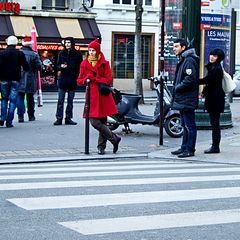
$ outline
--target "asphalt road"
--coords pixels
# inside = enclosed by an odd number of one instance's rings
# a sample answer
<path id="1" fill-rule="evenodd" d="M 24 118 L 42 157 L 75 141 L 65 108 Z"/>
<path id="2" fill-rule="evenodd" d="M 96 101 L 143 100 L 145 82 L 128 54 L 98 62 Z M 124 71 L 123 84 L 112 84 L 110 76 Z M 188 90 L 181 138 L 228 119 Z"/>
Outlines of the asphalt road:
<path id="1" fill-rule="evenodd" d="M 9 165 L 2 165 L 0 169 L 0 239 L 7 240 L 122 240 L 234 240 L 240 240 L 240 166 L 232 165 L 165 161 L 145 159 L 133 159 L 117 160 L 113 161 L 98 161 L 33 164 Z"/>

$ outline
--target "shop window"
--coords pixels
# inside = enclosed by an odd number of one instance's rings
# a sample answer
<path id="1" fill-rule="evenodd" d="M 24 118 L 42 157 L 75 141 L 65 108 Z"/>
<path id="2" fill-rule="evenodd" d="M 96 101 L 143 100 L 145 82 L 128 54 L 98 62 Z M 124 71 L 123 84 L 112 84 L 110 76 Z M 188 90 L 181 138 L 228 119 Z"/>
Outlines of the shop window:
<path id="1" fill-rule="evenodd" d="M 67 7 L 66 0 L 42 0 L 42 9 L 51 10 L 63 10 L 67 9 Z"/>
<path id="2" fill-rule="evenodd" d="M 122 4 L 126 4 L 131 5 L 131 0 L 122 0 Z"/>
<path id="3" fill-rule="evenodd" d="M 113 4 L 121 4 L 132 5 L 132 4 L 136 5 L 136 0 L 113 0 Z M 151 6 L 152 4 L 152 0 L 145 0 L 145 2 L 144 2 L 146 6 Z"/>
<path id="4" fill-rule="evenodd" d="M 57 56 L 58 52 L 56 51 L 41 50 L 39 53 L 43 66 L 43 68 L 41 72 L 41 80 L 43 88 L 48 90 L 51 89 L 55 89 L 57 88 L 56 83 L 56 66 Z"/>
<path id="5" fill-rule="evenodd" d="M 152 6 L 152 0 L 145 0 L 145 5 L 148 6 Z"/>
<path id="6" fill-rule="evenodd" d="M 135 40 L 134 39 L 134 35 L 129 35 L 115 34 L 114 37 L 114 55 L 113 60 L 114 58 L 113 67 L 113 72 L 114 78 L 134 78 L 134 44 Z M 142 60 L 143 78 L 145 78 L 149 77 L 150 73 L 151 66 L 151 48 L 152 36 L 143 36 L 142 39 Z"/>

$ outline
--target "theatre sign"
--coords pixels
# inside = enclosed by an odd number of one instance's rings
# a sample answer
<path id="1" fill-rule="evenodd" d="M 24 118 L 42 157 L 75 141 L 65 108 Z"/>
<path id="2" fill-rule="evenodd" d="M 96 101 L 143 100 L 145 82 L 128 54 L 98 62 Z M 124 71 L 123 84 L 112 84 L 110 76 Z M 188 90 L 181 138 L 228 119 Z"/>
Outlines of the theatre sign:
<path id="1" fill-rule="evenodd" d="M 229 71 L 230 61 L 230 49 L 231 27 L 231 7 L 232 9 L 231 1 L 227 0 L 201 0 L 201 40 L 202 38 L 201 47 L 201 62 L 202 70 L 204 65 L 208 60 L 210 51 L 214 48 L 221 48 L 225 52 L 226 56 L 224 63 L 225 69 Z"/>

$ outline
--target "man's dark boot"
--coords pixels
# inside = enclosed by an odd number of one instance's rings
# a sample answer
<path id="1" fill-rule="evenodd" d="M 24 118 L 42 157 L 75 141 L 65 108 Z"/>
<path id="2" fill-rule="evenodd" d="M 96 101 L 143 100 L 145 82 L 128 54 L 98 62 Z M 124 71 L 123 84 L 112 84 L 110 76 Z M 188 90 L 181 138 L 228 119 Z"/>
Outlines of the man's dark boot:
<path id="1" fill-rule="evenodd" d="M 220 151 L 219 147 L 213 146 L 210 147 L 210 148 L 204 151 L 205 154 L 209 154 L 220 153 Z"/>
<path id="2" fill-rule="evenodd" d="M 29 121 L 35 121 L 35 116 L 29 116 Z"/>
<path id="3" fill-rule="evenodd" d="M 180 147 L 179 149 L 171 152 L 172 155 L 178 155 L 184 152 L 183 151 Z"/>
<path id="4" fill-rule="evenodd" d="M 19 123 L 23 123 L 24 121 L 24 115 L 22 114 L 18 114 L 18 121 Z"/>
<path id="5" fill-rule="evenodd" d="M 65 118 L 67 119 L 65 119 L 65 124 L 68 125 L 76 125 L 78 124 L 70 119 Z"/>
<path id="6" fill-rule="evenodd" d="M 56 127 L 58 125 L 62 125 L 62 120 L 60 119 L 58 119 L 53 123 Z"/>

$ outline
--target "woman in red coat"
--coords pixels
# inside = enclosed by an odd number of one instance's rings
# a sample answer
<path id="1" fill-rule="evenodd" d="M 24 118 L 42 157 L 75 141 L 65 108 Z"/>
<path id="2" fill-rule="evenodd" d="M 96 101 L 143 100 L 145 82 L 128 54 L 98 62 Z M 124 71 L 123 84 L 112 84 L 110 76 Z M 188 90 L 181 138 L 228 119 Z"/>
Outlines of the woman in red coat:
<path id="1" fill-rule="evenodd" d="M 76 82 L 80 85 L 84 85 L 87 79 L 91 80 L 90 81 L 90 111 L 89 116 L 91 125 L 99 131 L 98 146 L 98 154 L 105 154 L 106 143 L 108 139 L 113 145 L 113 153 L 116 153 L 118 150 L 118 146 L 121 140 L 122 139 L 112 132 L 106 125 L 107 121 L 107 117 L 117 113 L 117 108 L 111 93 L 108 96 L 99 94 L 99 84 L 104 83 L 112 86 L 112 74 L 109 63 L 110 62 L 106 61 L 104 56 L 100 49 L 100 44 L 97 40 L 93 40 L 88 46 L 88 53 L 86 57 L 80 65 L 80 73 Z M 85 110 L 82 116 L 85 117 Z"/>

